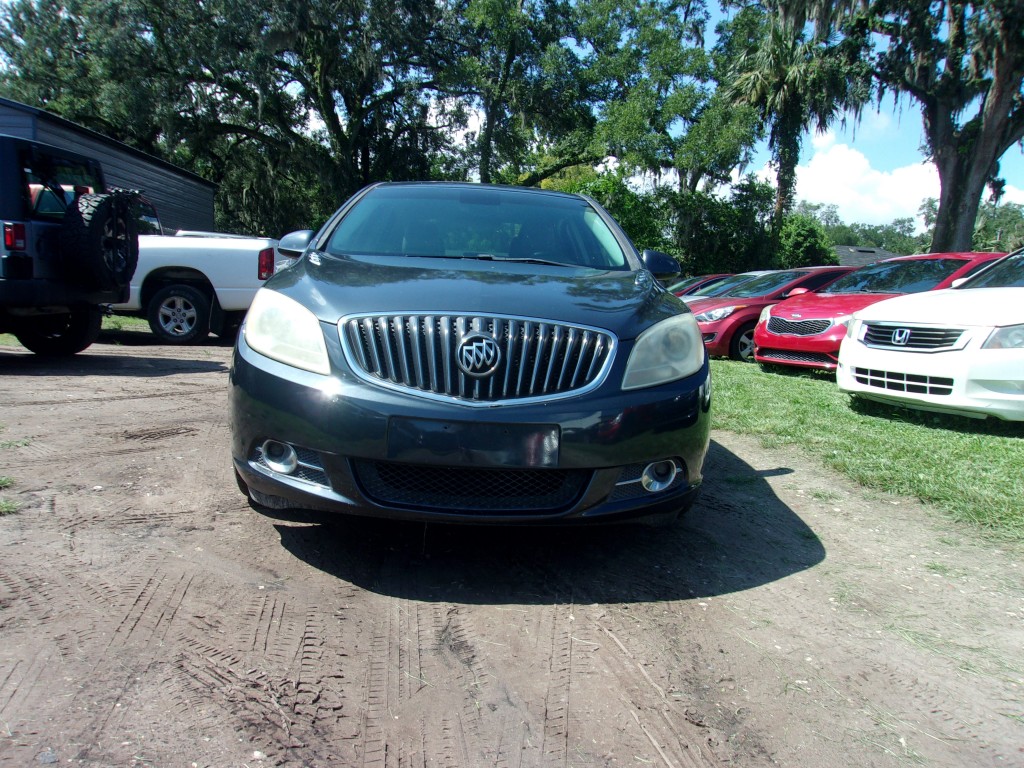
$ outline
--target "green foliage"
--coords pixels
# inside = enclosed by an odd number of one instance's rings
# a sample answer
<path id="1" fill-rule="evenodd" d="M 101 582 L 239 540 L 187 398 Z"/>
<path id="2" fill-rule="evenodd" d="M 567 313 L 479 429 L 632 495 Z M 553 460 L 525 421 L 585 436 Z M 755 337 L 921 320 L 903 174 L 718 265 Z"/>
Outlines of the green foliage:
<path id="1" fill-rule="evenodd" d="M 703 274 L 717 272 L 738 272 L 772 267 L 774 255 L 771 243 L 770 222 L 774 192 L 771 187 L 749 176 L 732 188 L 729 201 L 703 192 L 678 192 L 662 189 L 659 193 L 663 214 L 674 245 L 674 252 L 679 253 L 687 274 Z"/>
<path id="2" fill-rule="evenodd" d="M 1011 251 L 1024 246 L 1024 206 L 1010 203 L 999 205 L 992 202 L 981 204 L 975 225 L 972 248 L 976 250 Z"/>
<path id="3" fill-rule="evenodd" d="M 779 248 L 776 264 L 780 269 L 787 269 L 807 266 L 828 265 L 838 265 L 838 257 L 823 228 L 814 217 L 802 214 L 791 214 L 785 218 L 781 229 Z"/>
<path id="4" fill-rule="evenodd" d="M 840 220 L 836 205 L 825 205 L 800 202 L 795 209 L 797 213 L 813 217 L 819 222 L 832 246 L 852 246 L 880 248 L 899 255 L 926 252 L 931 238 L 930 233 L 915 234 L 915 224 L 912 218 L 899 218 L 886 225 L 875 225 L 859 223 L 846 224 Z"/>
<path id="5" fill-rule="evenodd" d="M 847 110 L 857 110 L 870 96 L 868 73 L 854 52 L 832 47 L 829 41 L 807 36 L 801 26 L 790 24 L 782 14 L 770 14 L 763 20 L 764 32 L 752 38 L 749 45 L 735 61 L 733 74 L 727 90 L 734 103 L 755 108 L 768 134 L 768 142 L 777 175 L 777 191 L 774 215 L 776 226 L 781 226 L 783 216 L 791 210 L 794 202 L 797 166 L 803 134 L 811 127 L 824 130 Z"/>
<path id="6" fill-rule="evenodd" d="M 662 231 L 660 213 L 655 198 L 651 195 L 640 194 L 632 189 L 621 174 L 607 173 L 589 178 L 566 179 L 557 184 L 553 183 L 546 186 L 564 191 L 591 196 L 609 211 L 637 247 L 641 250 L 648 248 L 665 251 L 672 251 L 672 245 L 665 237 Z"/>

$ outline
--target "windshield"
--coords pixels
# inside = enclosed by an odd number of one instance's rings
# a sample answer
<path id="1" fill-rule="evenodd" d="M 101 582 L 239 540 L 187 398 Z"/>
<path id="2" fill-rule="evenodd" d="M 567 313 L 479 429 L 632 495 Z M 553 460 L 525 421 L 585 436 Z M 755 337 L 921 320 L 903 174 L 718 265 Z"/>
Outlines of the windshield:
<path id="1" fill-rule="evenodd" d="M 629 269 L 628 261 L 612 230 L 594 207 L 581 198 L 478 186 L 412 185 L 374 188 L 358 201 L 340 223 L 327 244 L 325 252 L 338 255 L 428 256 L 433 257 L 524 261 L 609 269 Z"/>
<path id="2" fill-rule="evenodd" d="M 703 276 L 694 276 L 675 283 L 669 286 L 668 290 L 672 292 L 677 293 L 703 280 Z"/>
<path id="3" fill-rule="evenodd" d="M 728 291 L 725 295 L 731 297 L 749 298 L 763 296 L 775 292 L 789 283 L 805 275 L 807 273 L 795 271 L 781 271 L 766 274 L 747 282 L 735 289 Z"/>
<path id="4" fill-rule="evenodd" d="M 932 289 L 967 263 L 964 259 L 944 258 L 933 258 L 878 262 L 854 271 L 837 280 L 821 292 L 828 294 L 874 293 L 883 294 L 901 294 L 922 292 Z"/>
<path id="5" fill-rule="evenodd" d="M 999 287 L 1024 287 L 1024 251 L 1018 251 L 996 262 L 959 287 L 959 289 Z"/>
<path id="6" fill-rule="evenodd" d="M 720 281 L 706 285 L 688 295 L 694 297 L 711 297 L 721 295 L 740 285 L 758 277 L 749 273 L 743 273 L 728 277 Z"/>

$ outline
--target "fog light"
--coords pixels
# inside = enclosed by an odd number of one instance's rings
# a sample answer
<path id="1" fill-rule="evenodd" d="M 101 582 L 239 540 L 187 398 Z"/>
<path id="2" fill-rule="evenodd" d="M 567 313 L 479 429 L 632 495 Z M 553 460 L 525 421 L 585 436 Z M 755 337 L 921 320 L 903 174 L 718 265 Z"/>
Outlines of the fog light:
<path id="1" fill-rule="evenodd" d="M 274 440 L 266 440 L 261 448 L 264 461 L 271 470 L 283 474 L 292 474 L 298 468 L 298 458 L 295 449 L 290 445 Z"/>
<path id="2" fill-rule="evenodd" d="M 648 464 L 642 473 L 641 482 L 645 490 L 654 493 L 664 490 L 670 486 L 675 479 L 678 469 L 674 461 L 670 460 L 665 460 Z"/>

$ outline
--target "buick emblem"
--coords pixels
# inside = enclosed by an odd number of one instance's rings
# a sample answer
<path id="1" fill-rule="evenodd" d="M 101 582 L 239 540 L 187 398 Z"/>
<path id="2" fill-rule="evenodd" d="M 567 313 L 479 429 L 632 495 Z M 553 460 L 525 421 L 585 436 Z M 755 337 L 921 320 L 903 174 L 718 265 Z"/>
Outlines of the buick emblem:
<path id="1" fill-rule="evenodd" d="M 501 361 L 501 354 L 498 342 L 491 336 L 483 333 L 475 332 L 464 336 L 457 350 L 457 363 L 460 369 L 469 376 L 479 378 L 493 374 Z"/>
<path id="2" fill-rule="evenodd" d="M 891 339 L 894 346 L 906 346 L 910 339 L 911 333 L 910 329 L 900 328 L 893 331 Z"/>

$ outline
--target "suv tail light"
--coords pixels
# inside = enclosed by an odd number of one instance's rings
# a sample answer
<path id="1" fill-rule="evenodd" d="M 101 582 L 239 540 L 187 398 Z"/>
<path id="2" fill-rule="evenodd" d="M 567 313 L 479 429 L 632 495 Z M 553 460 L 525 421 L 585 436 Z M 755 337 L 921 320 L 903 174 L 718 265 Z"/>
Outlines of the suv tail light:
<path id="1" fill-rule="evenodd" d="M 4 223 L 3 227 L 4 239 L 4 247 L 9 251 L 24 251 L 26 248 L 26 229 L 24 224 L 18 223 Z"/>
<path id="2" fill-rule="evenodd" d="M 266 280 L 274 274 L 275 264 L 275 251 L 273 247 L 260 250 L 258 258 L 258 279 L 262 280 Z"/>

